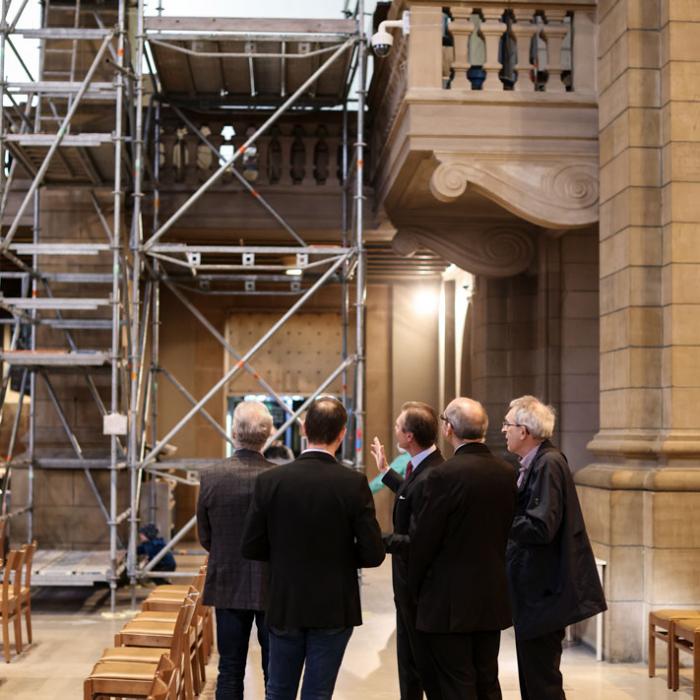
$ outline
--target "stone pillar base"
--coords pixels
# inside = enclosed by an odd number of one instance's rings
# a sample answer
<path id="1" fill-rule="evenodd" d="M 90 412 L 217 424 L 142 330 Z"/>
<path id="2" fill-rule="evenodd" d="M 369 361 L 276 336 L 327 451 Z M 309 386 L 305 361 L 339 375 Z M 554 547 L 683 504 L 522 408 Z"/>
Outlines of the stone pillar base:
<path id="1" fill-rule="evenodd" d="M 648 658 L 646 624 L 650 610 L 666 607 L 700 607 L 700 495 L 700 459 L 685 464 L 661 467 L 596 463 L 588 466 L 576 474 L 577 487 L 590 539 L 596 556 L 606 561 L 605 591 L 609 609 L 605 615 L 604 654 L 606 660 L 615 662 L 638 661 Z"/>

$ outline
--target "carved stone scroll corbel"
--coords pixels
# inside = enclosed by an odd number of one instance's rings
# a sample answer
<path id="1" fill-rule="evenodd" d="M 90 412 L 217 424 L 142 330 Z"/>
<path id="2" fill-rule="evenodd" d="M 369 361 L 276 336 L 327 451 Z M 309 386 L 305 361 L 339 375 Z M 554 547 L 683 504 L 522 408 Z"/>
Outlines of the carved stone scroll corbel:
<path id="1" fill-rule="evenodd" d="M 598 220 L 598 172 L 596 163 L 588 159 L 580 162 L 564 161 L 554 158 L 541 157 L 500 159 L 484 158 L 455 159 L 451 157 L 442 158 L 436 154 L 441 162 L 430 177 L 430 191 L 439 202 L 451 202 L 458 198 L 470 187 L 523 219 L 545 228 L 567 228 L 591 225 Z"/>
<path id="2" fill-rule="evenodd" d="M 533 239 L 526 227 L 500 225 L 480 228 L 431 230 L 415 227 L 401 228 L 392 239 L 392 248 L 398 255 L 409 257 L 417 252 L 420 247 L 428 248 L 455 265 L 474 274 L 492 277 L 508 277 L 526 271 L 532 262 L 535 251 Z"/>

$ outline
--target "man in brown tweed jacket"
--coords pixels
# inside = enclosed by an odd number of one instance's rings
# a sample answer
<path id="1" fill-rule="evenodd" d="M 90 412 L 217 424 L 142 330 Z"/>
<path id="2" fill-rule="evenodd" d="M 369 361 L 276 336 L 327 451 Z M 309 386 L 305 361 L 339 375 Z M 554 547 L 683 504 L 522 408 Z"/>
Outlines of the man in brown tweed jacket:
<path id="1" fill-rule="evenodd" d="M 233 457 L 215 464 L 202 472 L 197 512 L 199 536 L 202 546 L 210 553 L 204 592 L 204 603 L 215 607 L 217 626 L 217 644 L 220 656 L 216 700 L 242 700 L 246 660 L 252 623 L 255 619 L 262 655 L 263 676 L 267 683 L 268 649 L 268 632 L 264 617 L 265 600 L 267 591 L 267 567 L 266 563 L 242 559 L 240 554 L 243 525 L 258 474 L 275 466 L 262 457 L 261 451 L 272 430 L 272 418 L 267 408 L 260 402 L 246 401 L 238 405 L 234 411 L 232 435 L 236 449 Z"/>

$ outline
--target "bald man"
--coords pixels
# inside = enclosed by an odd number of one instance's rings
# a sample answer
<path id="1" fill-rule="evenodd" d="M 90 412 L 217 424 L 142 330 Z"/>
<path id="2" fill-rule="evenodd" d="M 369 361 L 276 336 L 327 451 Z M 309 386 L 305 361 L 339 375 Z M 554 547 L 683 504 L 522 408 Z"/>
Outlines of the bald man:
<path id="1" fill-rule="evenodd" d="M 512 619 L 505 565 L 506 546 L 515 510 L 517 492 L 515 472 L 509 464 L 493 455 L 484 443 L 489 418 L 480 403 L 468 398 L 457 398 L 449 404 L 441 416 L 444 436 L 454 449 L 454 456 L 432 469 L 425 482 L 424 495 L 410 544 L 408 572 L 409 586 L 417 601 L 416 629 L 434 667 L 434 678 L 423 680 L 428 700 L 498 700 L 502 697 L 498 679 L 498 657 L 501 630 L 511 627 Z"/>
<path id="2" fill-rule="evenodd" d="M 266 564 L 243 559 L 240 552 L 244 520 L 253 496 L 254 485 L 258 475 L 275 466 L 264 458 L 261 451 L 273 428 L 272 416 L 264 404 L 254 401 L 243 401 L 236 406 L 233 417 L 232 434 L 235 450 L 233 456 L 202 471 L 197 509 L 198 531 L 201 544 L 209 553 L 203 604 L 215 606 L 219 665 L 216 693 L 216 700 L 243 700 L 243 688 L 248 647 L 252 625 L 255 620 L 262 655 L 262 670 L 266 683 L 268 675 L 268 629 L 265 623 L 264 612 L 266 601 L 268 573 Z"/>

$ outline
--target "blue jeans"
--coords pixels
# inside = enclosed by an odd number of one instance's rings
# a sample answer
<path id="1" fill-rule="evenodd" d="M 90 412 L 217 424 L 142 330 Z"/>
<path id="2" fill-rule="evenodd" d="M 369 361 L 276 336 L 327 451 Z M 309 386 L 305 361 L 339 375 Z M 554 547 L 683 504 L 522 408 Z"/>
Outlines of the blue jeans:
<path id="1" fill-rule="evenodd" d="M 302 670 L 305 666 L 301 695 L 301 700 L 330 700 L 342 660 L 353 629 L 352 627 L 336 629 L 309 628 L 282 630 L 270 627 L 270 654 L 269 677 L 266 693 L 266 700 L 295 700 Z"/>
<path id="2" fill-rule="evenodd" d="M 262 668 L 265 681 L 267 685 L 269 650 L 268 628 L 265 623 L 263 611 L 216 608 L 217 636 L 217 644 L 219 655 L 219 670 L 216 691 L 216 700 L 243 700 L 244 677 L 249 641 L 253 620 L 255 620 L 258 640 L 262 650 Z"/>

